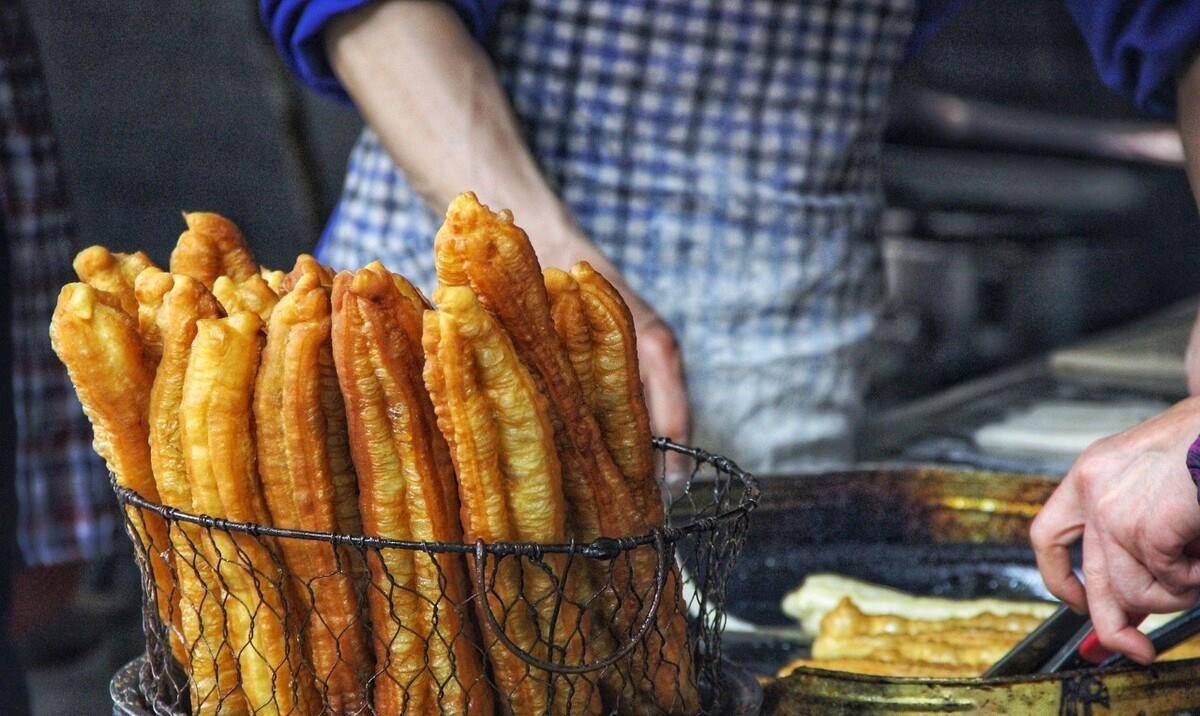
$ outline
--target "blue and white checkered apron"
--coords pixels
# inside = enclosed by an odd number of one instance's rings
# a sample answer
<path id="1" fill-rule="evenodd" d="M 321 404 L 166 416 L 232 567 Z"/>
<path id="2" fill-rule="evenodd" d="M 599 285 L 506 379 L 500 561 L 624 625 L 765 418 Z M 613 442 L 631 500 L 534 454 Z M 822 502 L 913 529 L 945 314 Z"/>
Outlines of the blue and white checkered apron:
<path id="1" fill-rule="evenodd" d="M 882 296 L 876 228 L 881 206 L 879 152 L 888 90 L 912 29 L 915 0 L 536 0 L 506 4 L 487 44 L 538 162 L 586 232 L 676 331 L 684 353 L 697 443 L 763 474 L 846 460 L 864 386 L 864 358 Z M 434 281 L 432 242 L 440 216 L 424 204 L 369 130 L 354 149 L 341 202 L 318 251 L 322 259 L 342 269 L 377 258 L 429 289 Z"/>

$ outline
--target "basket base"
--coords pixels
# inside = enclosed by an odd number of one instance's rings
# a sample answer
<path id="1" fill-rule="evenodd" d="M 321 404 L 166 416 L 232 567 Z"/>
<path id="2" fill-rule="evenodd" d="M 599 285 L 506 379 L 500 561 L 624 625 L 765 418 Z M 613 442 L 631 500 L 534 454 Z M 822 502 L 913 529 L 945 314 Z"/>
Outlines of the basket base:
<path id="1" fill-rule="evenodd" d="M 116 672 L 110 682 L 109 691 L 113 706 L 112 716 L 188 716 L 183 713 L 172 710 L 160 704 L 155 710 L 145 702 L 140 686 L 146 656 L 142 655 L 127 664 Z M 733 663 L 724 661 L 723 668 L 727 688 L 717 696 L 717 713 L 733 716 L 759 716 L 765 694 L 752 673 Z"/>

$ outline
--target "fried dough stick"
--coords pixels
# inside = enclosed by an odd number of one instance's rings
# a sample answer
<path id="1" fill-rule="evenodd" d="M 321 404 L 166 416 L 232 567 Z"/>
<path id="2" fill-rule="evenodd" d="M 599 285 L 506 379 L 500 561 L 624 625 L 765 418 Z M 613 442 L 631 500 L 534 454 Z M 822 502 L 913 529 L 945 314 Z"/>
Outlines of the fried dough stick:
<path id="1" fill-rule="evenodd" d="M 549 399 L 569 507 L 568 517 L 576 539 L 589 542 L 601 536 L 618 537 L 644 534 L 650 527 L 607 447 L 553 321 L 542 272 L 529 240 L 506 210 L 496 214 L 480 204 L 473 194 L 465 193 L 452 201 L 435 243 L 440 287 L 469 284 L 510 336 L 523 363 L 529 366 L 539 387 Z M 639 688 L 651 693 L 659 709 L 671 713 L 695 713 L 700 705 L 692 671 L 685 615 L 680 609 L 678 576 L 670 576 L 667 581 L 655 628 L 649 631 L 644 647 L 632 656 Z M 654 587 L 657 556 L 652 548 L 640 548 L 615 560 L 608 573 L 595 575 L 596 584 L 614 586 L 601 595 L 600 603 L 619 640 L 632 636 L 640 625 Z"/>
<path id="2" fill-rule="evenodd" d="M 238 312 L 227 318 L 199 320 L 185 376 L 181 409 L 181 433 L 186 469 L 195 509 L 209 515 L 242 522 L 269 523 L 269 514 L 258 483 L 251 419 L 251 396 L 259 361 L 261 320 L 251 312 Z M 224 602 L 229 638 L 238 658 L 241 685 L 253 714 L 311 714 L 319 709 L 309 670 L 302 666 L 301 644 L 294 626 L 287 623 L 284 572 L 269 540 L 244 533 L 213 529 L 205 546 L 210 551 L 228 596 Z"/>
<path id="3" fill-rule="evenodd" d="M 98 290 L 113 294 L 118 300 L 122 309 L 128 314 L 136 318 L 138 305 L 134 293 L 134 283 L 141 270 L 156 266 L 143 251 L 132 253 L 115 253 L 102 246 L 94 245 L 83 250 L 77 254 L 73 262 L 74 271 L 81 281 Z"/>
<path id="4" fill-rule="evenodd" d="M 270 286 L 264 277 L 256 274 L 244 279 L 236 279 L 223 275 L 216 279 L 212 287 L 212 292 L 224 309 L 225 313 L 230 315 L 239 311 L 246 311 L 256 314 L 266 324 L 269 320 L 272 312 L 279 299 L 279 295 Z"/>
<path id="5" fill-rule="evenodd" d="M 225 275 L 238 282 L 259 274 L 259 269 L 240 230 L 233 222 L 218 214 L 207 212 L 185 212 L 183 216 L 188 229 L 182 233 L 170 257 L 170 269 L 172 273 L 181 273 L 201 282 L 210 290 L 218 277 Z"/>
<path id="6" fill-rule="evenodd" d="M 281 270 L 273 270 L 261 266 L 259 271 L 260 275 L 272 290 L 278 295 L 282 296 L 283 292 L 283 285 L 287 274 Z"/>
<path id="7" fill-rule="evenodd" d="M 149 398 L 149 446 L 155 481 L 163 504 L 189 513 L 194 509 L 184 461 L 179 419 L 184 377 L 198 319 L 219 317 L 222 311 L 215 298 L 198 281 L 153 269 L 140 273 L 135 284 L 141 318 L 153 322 L 162 342 L 162 355 Z M 180 591 L 182 629 L 187 649 L 191 712 L 197 716 L 239 716 L 249 713 L 238 679 L 237 660 L 225 636 L 224 593 L 213 564 L 202 549 L 207 540 L 202 526 L 180 521 L 171 526 L 170 537 L 175 554 L 175 571 Z"/>
<path id="8" fill-rule="evenodd" d="M 161 340 L 152 321 L 144 322 L 139 313 L 139 305 L 135 295 L 135 284 L 137 276 L 147 268 L 157 268 L 145 253 L 140 251 L 128 254 L 110 252 L 106 247 L 96 245 L 77 253 L 72 266 L 80 280 L 98 290 L 113 294 L 118 300 L 123 310 L 138 321 L 138 329 L 142 337 L 144 354 L 151 370 L 156 366 L 161 354 Z"/>
<path id="9" fill-rule="evenodd" d="M 446 288 L 438 293 L 439 311 L 425 313 L 426 383 L 435 402 L 439 424 L 449 443 L 457 471 L 466 540 L 561 543 L 567 539 L 566 510 L 548 406 L 501 328 L 480 306 L 469 288 Z M 555 582 L 567 576 L 563 555 L 546 556 L 545 562 L 556 575 L 554 582 L 539 566 L 507 557 L 496 565 L 486 603 L 477 602 L 478 609 L 491 609 L 513 642 L 541 659 L 558 658 L 569 664 L 582 663 L 585 637 L 592 628 L 569 583 L 564 589 L 571 598 L 560 600 Z M 600 713 L 599 696 L 586 678 L 554 676 L 532 669 L 491 634 L 486 615 L 481 614 L 495 678 L 510 713 Z M 551 643 L 562 656 L 547 656 Z M 536 611 L 536 624 L 529 612 Z M 554 687 L 547 694 L 547 681 Z"/>
<path id="10" fill-rule="evenodd" d="M 351 499 L 356 499 L 355 477 L 347 458 L 345 418 L 332 369 L 329 294 L 315 276 L 306 276 L 277 305 L 271 317 L 253 397 L 259 472 L 274 527 L 325 532 L 344 532 L 344 521 L 360 527 L 355 503 L 353 519 L 338 520 L 337 486 L 349 487 Z M 294 580 L 299 604 L 298 622 L 304 625 L 307 651 L 330 714 L 357 714 L 367 709 L 366 681 L 370 674 L 371 660 L 365 628 L 359 617 L 358 594 L 353 578 L 354 550 L 311 540 L 281 539 L 279 543 Z M 335 415 L 328 414 L 328 378 L 334 379 Z"/>
<path id="11" fill-rule="evenodd" d="M 866 659 L 797 659 L 784 666 L 778 673 L 778 678 L 783 678 L 800 668 L 818 669 L 881 676 L 933 678 L 970 678 L 979 677 L 989 668 L 990 664 L 937 664 L 922 662 L 891 662 Z"/>
<path id="12" fill-rule="evenodd" d="M 330 346 L 319 353 L 319 368 L 321 384 L 321 409 L 326 418 L 326 432 L 327 458 L 333 475 L 335 515 L 338 531 L 344 534 L 361 534 L 362 528 L 357 481 L 353 471 L 344 405 Z M 321 264 L 307 253 L 297 257 L 293 270 L 285 275 L 280 287 L 280 297 L 292 291 L 305 276 L 314 275 L 320 288 L 331 289 L 334 275 L 331 269 Z M 362 578 L 365 574 L 365 566 L 359 553 L 353 553 L 351 557 L 355 574 Z"/>
<path id="13" fill-rule="evenodd" d="M 346 405 L 351 451 L 359 482 L 360 505 L 364 530 L 368 535 L 407 540 L 458 542 L 462 536 L 452 476 L 438 454 L 447 452 L 433 420 L 433 409 L 421 380 L 422 358 L 419 344 L 414 344 L 404 325 L 419 320 L 419 313 L 402 297 L 390 272 L 368 267 L 354 273 L 344 272 L 335 277 L 333 292 L 333 336 L 334 358 Z M 472 625 L 463 610 L 469 594 L 462 556 L 386 549 L 369 553 L 371 578 L 368 599 L 373 625 L 377 675 L 374 681 L 373 705 L 376 713 L 439 714 L 491 714 L 494 705 Z"/>
<path id="14" fill-rule="evenodd" d="M 67 369 L 79 400 L 93 427 L 93 448 L 104 460 L 118 483 L 155 503 L 159 500 L 151 465 L 148 440 L 147 411 L 152 378 L 134 322 L 116 297 L 83 283 L 69 283 L 61 290 L 50 328 L 51 345 Z M 177 660 L 185 666 L 188 655 L 182 639 L 178 593 L 168 558 L 169 541 L 166 523 L 159 516 L 131 506 L 126 511 L 139 543 L 144 546 L 154 584 L 159 616 L 168 629 L 172 650 Z"/>
<path id="15" fill-rule="evenodd" d="M 587 377 L 580 376 L 581 386 L 599 424 L 607 446 L 650 526 L 662 526 L 665 521 L 661 493 L 655 479 L 650 423 L 639 372 L 636 337 L 632 316 L 616 289 L 585 261 L 572 266 L 570 274 L 547 268 L 545 276 L 556 326 L 578 375 L 582 365 Z"/>
<path id="16" fill-rule="evenodd" d="M 312 256 L 308 254 L 300 254 L 296 259 L 293 269 L 285 275 L 282 281 L 279 292 L 281 296 L 291 291 L 303 276 L 311 274 L 316 276 L 319 280 L 321 285 L 327 288 L 331 287 L 334 276 L 334 272 L 328 267 L 321 264 Z"/>

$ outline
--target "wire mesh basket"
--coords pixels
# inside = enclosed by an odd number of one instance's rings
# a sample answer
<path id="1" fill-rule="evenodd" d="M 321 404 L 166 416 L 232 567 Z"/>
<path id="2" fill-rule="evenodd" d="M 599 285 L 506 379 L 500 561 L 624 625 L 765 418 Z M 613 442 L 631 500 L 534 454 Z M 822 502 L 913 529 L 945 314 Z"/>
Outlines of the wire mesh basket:
<path id="1" fill-rule="evenodd" d="M 745 538 L 748 517 L 760 498 L 755 479 L 726 458 L 655 438 L 658 474 L 674 476 L 665 526 L 639 537 L 603 538 L 588 544 L 476 543 L 428 543 L 280 529 L 190 514 L 154 503 L 114 483 L 142 575 L 147 652 L 138 681 L 146 707 L 155 714 L 221 713 L 350 714 L 727 713 L 729 692 L 720 654 L 726 582 Z M 303 579 L 287 568 L 288 556 L 302 550 L 324 557 L 329 570 Z M 166 544 L 151 543 L 149 523 L 165 521 Z M 172 594 L 161 594 L 155 567 L 171 572 Z"/>

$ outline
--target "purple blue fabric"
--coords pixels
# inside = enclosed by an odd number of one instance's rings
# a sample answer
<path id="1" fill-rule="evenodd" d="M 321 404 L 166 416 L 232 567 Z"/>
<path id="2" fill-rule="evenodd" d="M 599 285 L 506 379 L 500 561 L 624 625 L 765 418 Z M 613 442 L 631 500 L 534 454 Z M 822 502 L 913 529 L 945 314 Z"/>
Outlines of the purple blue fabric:
<path id="1" fill-rule="evenodd" d="M 1198 500 L 1200 500 L 1200 436 L 1191 445 L 1187 453 L 1186 464 L 1190 474 L 1198 489 Z"/>
<path id="2" fill-rule="evenodd" d="M 1101 78 L 1110 87 L 1131 99 L 1139 109 L 1157 117 L 1174 114 L 1176 77 L 1185 63 L 1192 57 L 1200 42 L 1200 3 L 1169 0 L 1063 0 L 1086 40 Z M 373 0 L 259 0 L 262 18 L 287 65 L 309 86 L 322 93 L 348 102 L 348 97 L 333 76 L 323 53 L 322 31 L 335 16 L 366 5 Z M 455 7 L 474 36 L 482 42 L 493 28 L 504 0 L 447 0 Z M 944 19 L 965 4 L 965 0 L 923 0 L 918 5 L 910 48 L 929 38 Z"/>

